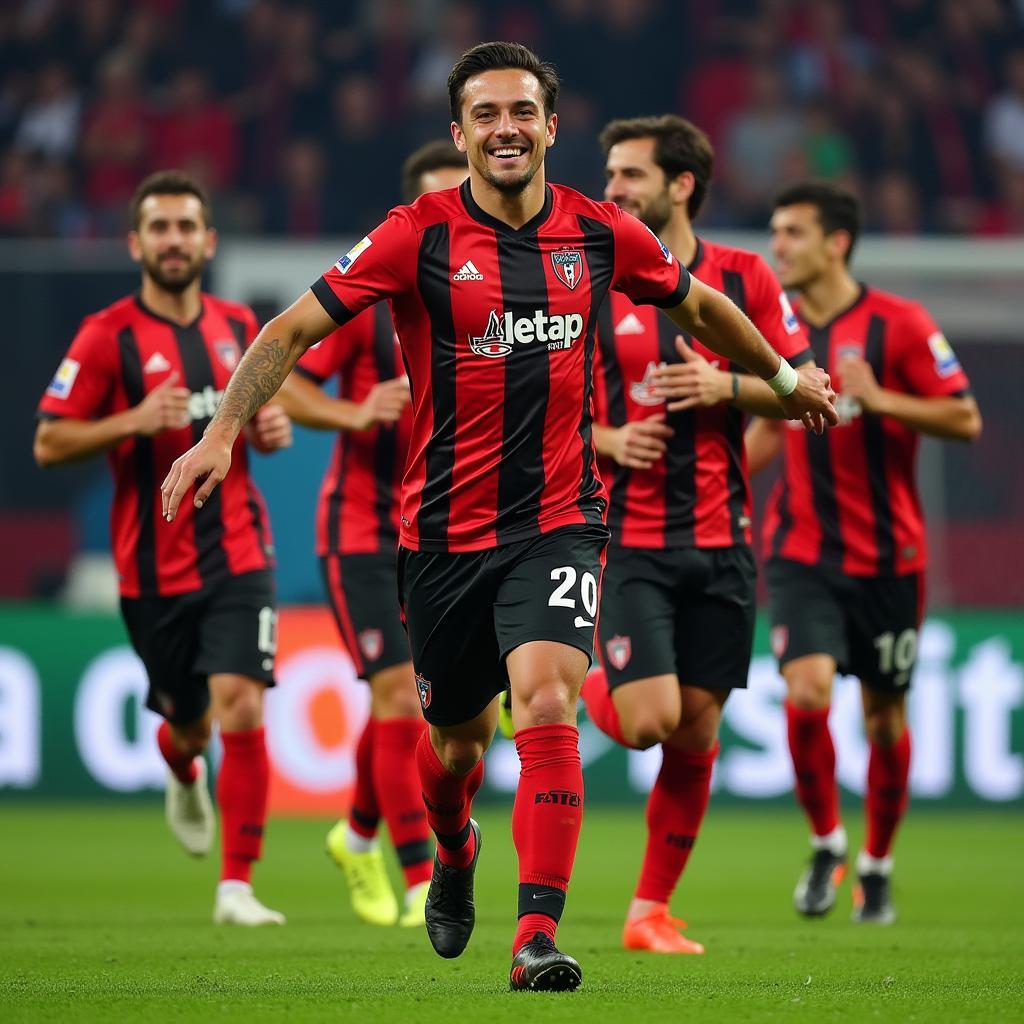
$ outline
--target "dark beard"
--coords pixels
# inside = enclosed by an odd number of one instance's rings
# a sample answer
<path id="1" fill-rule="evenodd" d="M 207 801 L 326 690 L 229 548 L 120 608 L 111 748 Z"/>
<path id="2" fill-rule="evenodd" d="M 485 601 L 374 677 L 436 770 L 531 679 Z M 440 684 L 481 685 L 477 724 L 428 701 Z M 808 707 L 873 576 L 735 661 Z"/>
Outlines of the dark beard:
<path id="1" fill-rule="evenodd" d="M 189 265 L 184 274 L 180 276 L 170 276 L 165 274 L 158 260 L 144 261 L 144 268 L 147 275 L 162 289 L 173 294 L 180 294 L 189 288 L 192 283 L 200 276 L 204 268 L 205 261 L 201 259 L 197 262 Z"/>
<path id="2" fill-rule="evenodd" d="M 660 236 L 660 234 L 671 218 L 671 206 L 667 192 L 653 201 L 641 214 L 639 218 L 651 231 Z"/>

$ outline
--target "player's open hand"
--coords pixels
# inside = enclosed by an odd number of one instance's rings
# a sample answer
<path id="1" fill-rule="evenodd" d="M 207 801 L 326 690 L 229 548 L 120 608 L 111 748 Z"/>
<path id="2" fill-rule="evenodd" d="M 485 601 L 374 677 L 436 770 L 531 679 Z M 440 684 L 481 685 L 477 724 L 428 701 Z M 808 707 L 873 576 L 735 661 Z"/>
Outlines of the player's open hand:
<path id="1" fill-rule="evenodd" d="M 632 421 L 614 431 L 613 437 L 612 458 L 620 465 L 637 469 L 647 469 L 652 467 L 667 451 L 667 441 L 675 432 L 667 425 L 663 414 L 658 414 L 643 420 Z"/>
<path id="2" fill-rule="evenodd" d="M 266 454 L 290 447 L 293 440 L 292 422 L 279 404 L 269 403 L 258 410 L 256 414 L 250 422 L 248 430 L 248 439 L 253 448 L 262 454 Z"/>
<path id="3" fill-rule="evenodd" d="M 838 426 L 839 418 L 834 405 L 836 396 L 831 384 L 829 375 L 819 367 L 801 367 L 797 372 L 798 380 L 796 389 L 789 395 L 778 399 L 788 418 L 802 421 L 806 429 L 818 434 L 822 434 L 826 425 Z"/>
<path id="4" fill-rule="evenodd" d="M 225 478 L 231 463 L 231 445 L 214 439 L 213 435 L 206 435 L 186 453 L 175 460 L 167 476 L 161 485 L 162 511 L 165 519 L 169 522 L 173 521 L 183 498 L 197 481 L 202 481 L 193 498 L 194 508 L 201 509 L 213 490 Z"/>
<path id="5" fill-rule="evenodd" d="M 380 424 L 387 425 L 396 423 L 400 418 L 411 398 L 408 378 L 403 376 L 375 384 L 360 405 L 360 415 L 356 430 L 366 430 Z"/>
<path id="6" fill-rule="evenodd" d="M 136 423 L 135 433 L 142 436 L 152 436 L 169 429 L 180 429 L 189 423 L 189 402 L 192 394 L 187 388 L 177 385 L 180 376 L 178 371 L 173 371 L 151 391 L 135 409 Z"/>
<path id="7" fill-rule="evenodd" d="M 844 358 L 838 365 L 841 391 L 844 396 L 856 400 L 864 411 L 871 412 L 876 410 L 881 389 L 872 367 L 867 361 L 857 358 Z"/>
<path id="8" fill-rule="evenodd" d="M 682 358 L 683 362 L 660 365 L 651 375 L 653 394 L 668 401 L 667 409 L 672 412 L 689 409 L 698 406 L 710 407 L 730 399 L 732 384 L 730 374 L 718 370 L 718 362 L 710 362 L 686 343 L 681 335 L 676 337 L 676 348 Z"/>

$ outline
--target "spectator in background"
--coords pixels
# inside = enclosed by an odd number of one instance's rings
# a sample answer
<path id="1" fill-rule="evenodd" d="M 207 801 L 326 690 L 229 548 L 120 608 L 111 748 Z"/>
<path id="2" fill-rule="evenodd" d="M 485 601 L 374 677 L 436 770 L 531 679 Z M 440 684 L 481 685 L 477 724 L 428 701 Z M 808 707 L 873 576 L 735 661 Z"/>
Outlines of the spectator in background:
<path id="1" fill-rule="evenodd" d="M 100 227 L 113 235 L 123 230 L 123 210 L 145 170 L 150 156 L 151 120 L 148 108 L 140 92 L 134 60 L 125 51 L 115 51 L 106 57 L 100 70 L 98 96 L 85 115 L 80 153 L 85 177 L 85 198 L 99 220 Z"/>
<path id="2" fill-rule="evenodd" d="M 225 104 L 210 95 L 208 75 L 200 67 L 191 66 L 180 69 L 172 80 L 168 107 L 159 121 L 152 160 L 156 165 L 179 168 L 198 180 L 215 193 L 222 192 L 235 183 L 239 153 L 238 133 L 234 120 Z"/>
<path id="3" fill-rule="evenodd" d="M 793 47 L 788 58 L 790 80 L 796 95 L 803 98 L 838 97 L 844 92 L 850 72 L 868 69 L 873 61 L 872 47 L 848 27 L 844 5 L 834 0 L 816 0 L 806 8 L 807 23 L 802 40 Z"/>
<path id="4" fill-rule="evenodd" d="M 332 190 L 327 188 L 327 174 L 326 158 L 322 147 L 312 138 L 298 138 L 289 143 L 282 157 L 279 178 L 267 204 L 266 230 L 272 234 L 312 239 L 334 229 L 334 225 L 330 212 Z"/>
<path id="5" fill-rule="evenodd" d="M 1004 62 L 1004 90 L 990 101 L 985 117 L 985 140 L 988 153 L 998 168 L 1024 171 L 1024 48 L 1011 50 Z"/>
<path id="6" fill-rule="evenodd" d="M 804 134 L 800 116 L 785 101 L 784 83 L 781 74 L 772 65 L 762 64 L 752 70 L 750 78 L 750 105 L 734 118 L 726 133 L 726 154 L 728 191 L 740 225 L 748 227 L 762 226 L 767 221 L 772 199 L 786 178 L 786 170 L 792 168 L 793 159 L 804 147 Z"/>
<path id="7" fill-rule="evenodd" d="M 24 153 L 16 149 L 9 149 L 0 160 L 0 236 L 17 236 L 26 233 L 30 207 L 29 181 L 30 177 L 30 161 Z"/>
<path id="8" fill-rule="evenodd" d="M 31 181 L 31 199 L 32 207 L 29 222 L 30 235 L 42 237 L 75 238 L 87 237 L 91 231 L 91 222 L 88 212 L 76 196 L 74 179 L 67 162 L 53 160 L 42 163 L 34 169 Z"/>
<path id="9" fill-rule="evenodd" d="M 77 142 L 81 103 L 80 97 L 67 66 L 59 61 L 53 61 L 44 66 L 37 77 L 35 95 L 26 108 L 16 131 L 15 144 L 26 152 L 50 159 L 66 160 L 71 157 Z"/>
<path id="10" fill-rule="evenodd" d="M 1024 169 L 1006 167 L 998 176 L 998 195 L 996 200 L 987 206 L 977 226 L 978 233 L 988 236 L 1024 235 Z"/>
<path id="11" fill-rule="evenodd" d="M 869 192 L 866 212 L 868 216 L 867 230 L 883 234 L 908 236 L 922 233 L 925 229 L 919 192 L 913 180 L 903 171 L 893 170 L 881 175 L 872 185 Z"/>
<path id="12" fill-rule="evenodd" d="M 805 151 L 808 172 L 813 178 L 832 180 L 845 178 L 853 169 L 853 154 L 849 140 L 836 124 L 828 104 L 819 102 L 810 106 L 806 113 L 805 128 Z"/>
<path id="13" fill-rule="evenodd" d="M 412 73 L 412 98 L 415 110 L 425 114 L 446 116 L 448 109 L 447 79 L 452 66 L 462 53 L 485 38 L 479 5 L 465 0 L 448 0 L 440 10 L 439 29 L 425 45 L 418 58 Z M 432 124 L 429 129 L 431 136 L 435 133 Z"/>

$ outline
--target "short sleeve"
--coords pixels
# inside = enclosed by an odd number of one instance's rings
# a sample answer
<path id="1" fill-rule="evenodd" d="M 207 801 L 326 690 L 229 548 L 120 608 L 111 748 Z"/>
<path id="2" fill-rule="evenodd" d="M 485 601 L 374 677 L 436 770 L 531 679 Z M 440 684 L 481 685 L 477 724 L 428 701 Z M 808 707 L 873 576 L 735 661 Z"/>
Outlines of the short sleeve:
<path id="1" fill-rule="evenodd" d="M 357 243 L 328 270 L 312 287 L 312 291 L 326 311 L 339 325 L 344 325 L 358 313 L 377 302 L 395 297 L 415 285 L 416 255 L 418 248 L 418 234 L 407 207 L 397 207 L 385 221 Z"/>
<path id="2" fill-rule="evenodd" d="M 955 353 L 942 332 L 928 313 L 921 306 L 915 306 L 902 318 L 895 323 L 892 338 L 897 347 L 896 367 L 909 392 L 924 397 L 941 397 L 966 392 L 971 385 Z"/>
<path id="3" fill-rule="evenodd" d="M 621 292 L 637 304 L 648 304 L 667 309 L 680 305 L 689 291 L 690 275 L 654 233 L 637 219 L 615 207 L 611 207 L 615 249 L 614 274 L 611 289 Z"/>
<path id="4" fill-rule="evenodd" d="M 365 313 L 332 332 L 305 352 L 295 367 L 299 373 L 319 383 L 325 382 L 348 365 L 356 353 L 365 332 L 364 327 Z"/>
<path id="5" fill-rule="evenodd" d="M 119 358 L 116 345 L 109 332 L 93 320 L 87 319 L 79 330 L 40 401 L 37 412 L 39 416 L 81 419 L 91 419 L 107 414 L 119 368 Z"/>
<path id="6" fill-rule="evenodd" d="M 814 358 L 805 329 L 794 312 L 787 296 L 774 274 L 761 256 L 754 256 L 748 276 L 750 286 L 747 312 L 751 320 L 765 338 L 780 355 L 796 367 Z"/>

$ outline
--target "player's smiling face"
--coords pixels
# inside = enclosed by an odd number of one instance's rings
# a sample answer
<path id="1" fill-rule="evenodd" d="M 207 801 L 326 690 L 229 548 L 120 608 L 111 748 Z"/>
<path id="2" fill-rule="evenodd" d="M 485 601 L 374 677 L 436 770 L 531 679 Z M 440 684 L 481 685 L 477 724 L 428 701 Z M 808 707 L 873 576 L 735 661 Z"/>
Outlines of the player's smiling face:
<path id="1" fill-rule="evenodd" d="M 145 274 L 159 286 L 169 292 L 180 293 L 197 279 L 215 250 L 216 233 L 206 225 L 201 201 L 194 195 L 155 194 L 145 198 L 140 206 L 138 228 L 129 234 L 129 247 L 133 259 L 142 263 Z"/>
<path id="2" fill-rule="evenodd" d="M 805 288 L 823 275 L 828 269 L 831 260 L 830 251 L 830 237 L 825 235 L 816 207 L 811 204 L 801 203 L 775 209 L 770 222 L 771 248 L 777 274 L 782 285 L 787 288 Z"/>
<path id="3" fill-rule="evenodd" d="M 666 226 L 672 214 L 672 197 L 665 173 L 654 161 L 655 140 L 650 138 L 624 140 L 611 147 L 606 158 L 604 198 L 636 217 L 657 234 Z"/>
<path id="4" fill-rule="evenodd" d="M 453 139 L 460 151 L 467 153 L 470 167 L 489 184 L 503 192 L 518 193 L 528 186 L 543 164 L 546 148 L 554 143 L 557 115 L 546 116 L 540 83 L 533 74 L 516 68 L 483 72 L 468 79 L 462 89 L 462 123 L 452 122 Z"/>

